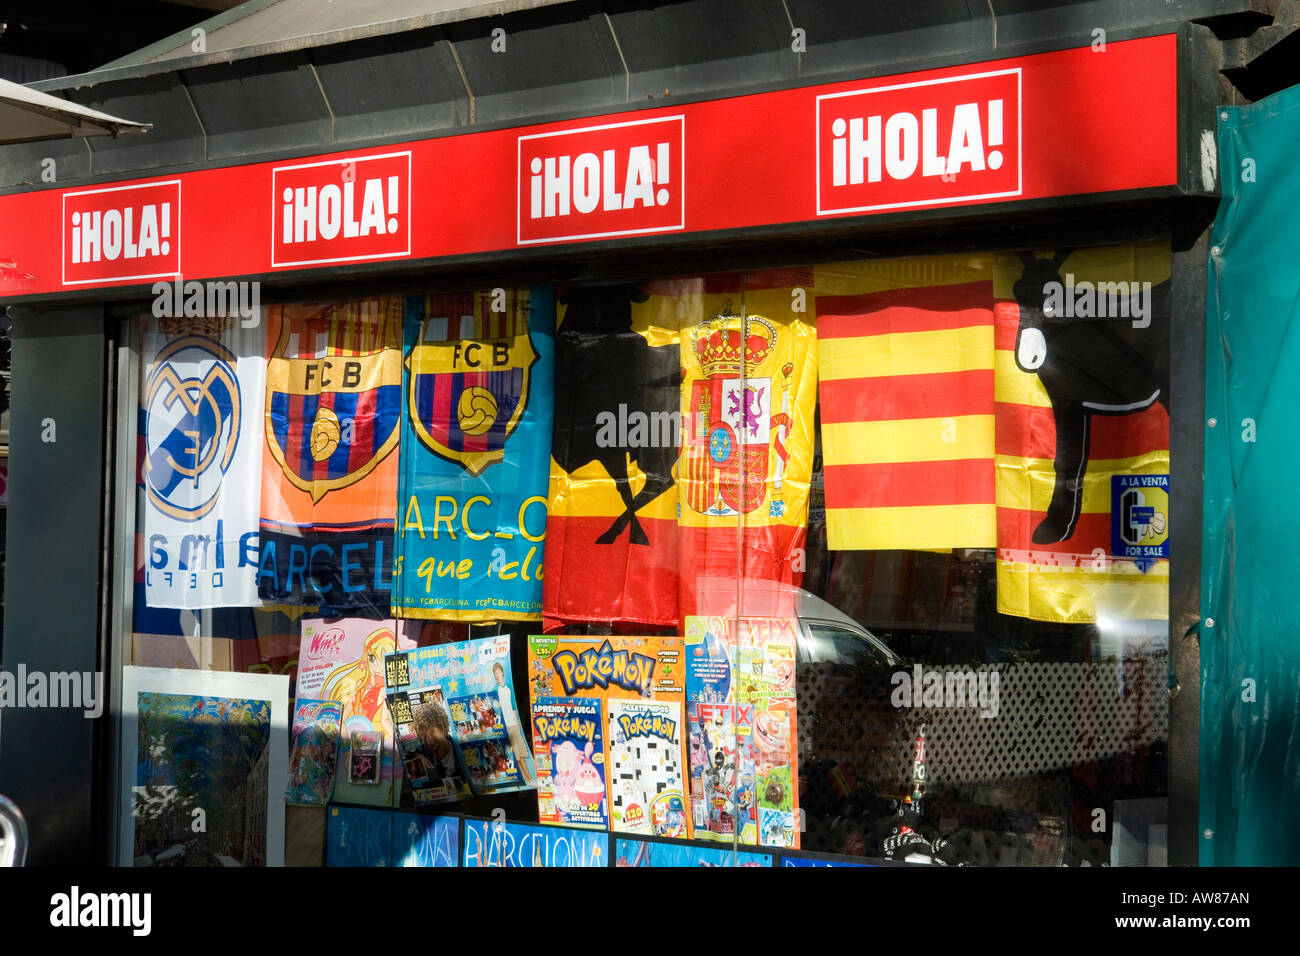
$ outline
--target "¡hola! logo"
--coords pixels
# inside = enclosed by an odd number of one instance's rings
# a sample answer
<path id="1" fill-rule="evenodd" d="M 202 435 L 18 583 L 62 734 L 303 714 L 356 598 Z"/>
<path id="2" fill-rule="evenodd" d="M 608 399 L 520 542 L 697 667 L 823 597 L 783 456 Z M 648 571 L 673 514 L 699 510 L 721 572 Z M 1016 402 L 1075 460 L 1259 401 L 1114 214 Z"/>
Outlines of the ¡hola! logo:
<path id="1" fill-rule="evenodd" d="M 665 117 L 521 136 L 518 140 L 518 244 L 523 244 L 673 231 L 684 229 L 684 115 Z"/>
<path id="2" fill-rule="evenodd" d="M 1009 69 L 827 94 L 817 97 L 817 215 L 827 215 L 956 203 L 1021 194 L 1021 70 Z"/>
<path id="3" fill-rule="evenodd" d="M 66 192 L 62 198 L 62 283 L 71 285 L 174 276 L 180 273 L 180 210 L 181 184 L 179 180 Z"/>
<path id="4" fill-rule="evenodd" d="M 284 267 L 407 256 L 410 252 L 411 156 L 410 151 L 275 167 L 272 171 L 272 267 Z"/>

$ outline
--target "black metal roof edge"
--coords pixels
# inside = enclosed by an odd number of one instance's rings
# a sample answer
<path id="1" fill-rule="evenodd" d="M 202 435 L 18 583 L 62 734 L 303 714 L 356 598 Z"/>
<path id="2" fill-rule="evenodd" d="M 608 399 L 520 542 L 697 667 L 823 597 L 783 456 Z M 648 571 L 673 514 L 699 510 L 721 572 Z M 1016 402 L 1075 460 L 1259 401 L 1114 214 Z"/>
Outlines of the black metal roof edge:
<path id="1" fill-rule="evenodd" d="M 47 92 L 79 88 L 118 80 L 133 79 L 270 56 L 345 43 L 352 41 L 496 17 L 547 6 L 572 3 L 578 0 L 499 0 L 490 3 L 425 14 L 420 16 L 363 25 L 222 51 L 115 65 L 135 55 L 125 57 L 90 72 L 28 83 L 31 88 Z M 188 44 L 193 30 L 223 18 L 223 14 L 150 45 L 145 50 L 157 49 L 161 52 Z M 242 9 L 236 6 L 226 14 Z"/>

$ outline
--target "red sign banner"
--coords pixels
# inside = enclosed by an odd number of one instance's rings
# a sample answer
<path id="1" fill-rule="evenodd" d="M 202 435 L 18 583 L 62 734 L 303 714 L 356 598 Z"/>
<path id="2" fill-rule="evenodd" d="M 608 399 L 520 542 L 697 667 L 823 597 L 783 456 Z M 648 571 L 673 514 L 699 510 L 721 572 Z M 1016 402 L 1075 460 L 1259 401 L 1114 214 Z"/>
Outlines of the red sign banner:
<path id="1" fill-rule="evenodd" d="M 159 277 L 218 278 L 373 262 L 464 256 L 549 245 L 609 242 L 628 237 L 734 231 L 930 208 L 944 208 L 1174 186 L 1178 185 L 1177 42 L 1173 34 L 886 77 L 784 90 L 505 129 L 489 130 L 319 156 L 194 171 L 177 176 L 70 189 L 49 188 L 0 196 L 0 295 L 41 294 L 99 286 L 142 284 Z"/>

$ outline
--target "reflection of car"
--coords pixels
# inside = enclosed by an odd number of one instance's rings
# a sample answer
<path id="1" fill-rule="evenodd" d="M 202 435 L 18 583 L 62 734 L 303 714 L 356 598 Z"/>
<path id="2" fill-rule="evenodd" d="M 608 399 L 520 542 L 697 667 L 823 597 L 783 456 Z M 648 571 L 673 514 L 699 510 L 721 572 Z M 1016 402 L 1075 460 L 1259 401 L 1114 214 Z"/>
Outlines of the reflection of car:
<path id="1" fill-rule="evenodd" d="M 842 664 L 867 667 L 893 667 L 901 660 L 889 647 L 846 614 L 810 592 L 801 589 L 796 596 L 799 623 L 798 652 L 798 663 L 819 663 Z"/>

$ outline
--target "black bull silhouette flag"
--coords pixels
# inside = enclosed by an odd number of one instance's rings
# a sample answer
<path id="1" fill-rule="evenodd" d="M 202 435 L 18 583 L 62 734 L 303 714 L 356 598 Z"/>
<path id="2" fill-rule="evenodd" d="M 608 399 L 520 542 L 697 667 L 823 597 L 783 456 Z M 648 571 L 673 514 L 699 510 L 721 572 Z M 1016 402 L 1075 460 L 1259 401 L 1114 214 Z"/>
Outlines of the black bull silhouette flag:
<path id="1" fill-rule="evenodd" d="M 1167 247 L 1152 249 L 1144 245 L 1103 250 L 1059 250 L 1045 259 L 1026 252 L 999 260 L 1003 289 L 1012 274 L 1011 298 L 996 302 L 996 348 L 1012 354 L 998 363 L 997 436 L 998 498 L 998 602 L 1000 611 L 1041 620 L 1092 622 L 1099 616 L 1164 618 L 1167 614 L 1167 538 L 1168 528 L 1170 288 Z M 1144 504 L 1139 545 L 1160 541 L 1161 547 L 1125 547 L 1115 534 L 1118 511 L 1131 506 L 1115 489 L 1138 479 L 1156 489 L 1137 499 Z"/>

